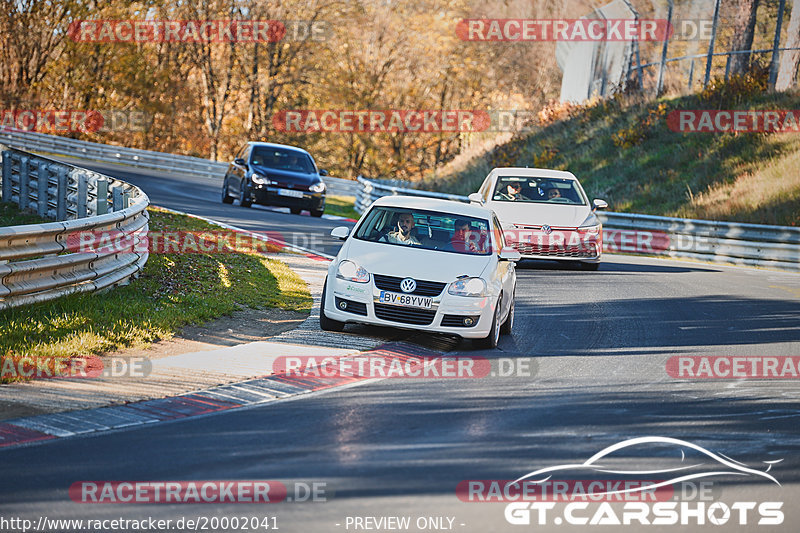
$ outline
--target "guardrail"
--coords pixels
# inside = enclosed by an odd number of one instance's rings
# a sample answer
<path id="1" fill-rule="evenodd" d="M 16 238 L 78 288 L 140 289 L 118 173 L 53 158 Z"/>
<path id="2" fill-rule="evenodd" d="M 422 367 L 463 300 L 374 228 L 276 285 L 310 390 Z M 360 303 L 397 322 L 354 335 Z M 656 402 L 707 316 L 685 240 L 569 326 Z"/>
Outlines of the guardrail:
<path id="1" fill-rule="evenodd" d="M 125 283 L 140 273 L 149 256 L 148 251 L 136 251 L 147 235 L 149 218 L 146 209 L 150 201 L 143 191 L 125 182 L 94 172 L 0 145 L 2 160 L 2 201 L 14 203 L 27 210 L 35 210 L 41 217 L 57 220 L 53 222 L 0 228 L 0 310 L 53 299 L 72 293 L 96 291 Z M 109 232 L 126 235 L 132 245 L 132 251 L 87 252 L 75 251 L 69 241 L 84 232 Z"/>
<path id="2" fill-rule="evenodd" d="M 598 216 L 603 223 L 604 235 L 604 250 L 608 252 L 636 253 L 753 266 L 771 267 L 785 270 L 800 271 L 800 228 L 752 224 L 709 221 L 612 212 L 599 212 Z M 394 181 L 391 185 L 359 176 L 358 182 L 361 187 L 358 192 L 355 209 L 362 214 L 369 205 L 379 197 L 390 195 L 404 195 L 428 197 L 467 202 L 466 196 L 448 194 L 401 187 Z"/>
<path id="3" fill-rule="evenodd" d="M 213 161 L 201 158 L 102 144 L 28 131 L 6 129 L 0 131 L 0 141 L 10 146 L 29 151 L 39 151 L 47 153 L 96 161 L 117 163 L 139 168 L 168 172 L 198 177 L 222 179 L 228 167 L 227 163 Z M 323 178 L 331 195 L 355 196 L 359 186 L 355 181 L 327 176 Z"/>

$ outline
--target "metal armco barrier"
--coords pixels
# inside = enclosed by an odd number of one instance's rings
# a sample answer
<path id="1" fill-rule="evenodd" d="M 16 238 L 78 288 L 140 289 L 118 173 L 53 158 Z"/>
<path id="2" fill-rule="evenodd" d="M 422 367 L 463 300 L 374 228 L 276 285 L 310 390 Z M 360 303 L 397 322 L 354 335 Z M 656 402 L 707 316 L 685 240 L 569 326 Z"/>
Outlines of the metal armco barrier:
<path id="1" fill-rule="evenodd" d="M 751 266 L 771 267 L 785 270 L 800 271 L 800 227 L 791 227 L 710 221 L 610 212 L 598 212 L 604 231 L 604 250 L 608 252 L 636 253 Z M 465 202 L 469 199 L 464 196 L 417 190 L 366 179 L 360 176 L 358 180 L 360 188 L 356 197 L 356 210 L 362 214 L 377 198 L 389 195 L 404 195 L 430 197 Z"/>
<path id="2" fill-rule="evenodd" d="M 97 161 L 118 163 L 134 167 L 207 178 L 217 178 L 221 181 L 228 167 L 228 163 L 212 161 L 200 158 L 96 143 L 52 135 L 20 130 L 0 129 L 0 142 L 10 146 L 29 151 L 37 151 Z M 327 176 L 323 178 L 330 194 L 348 196 L 355 196 L 359 186 L 355 181 Z"/>
<path id="3" fill-rule="evenodd" d="M 76 292 L 90 292 L 123 284 L 140 273 L 150 254 L 140 245 L 147 235 L 149 218 L 146 209 L 150 201 L 143 191 L 125 182 L 87 170 L 0 145 L 2 156 L 2 201 L 15 203 L 23 209 L 34 210 L 42 217 L 57 220 L 49 223 L 4 227 L 0 227 L 0 310 L 53 299 Z M 105 232 L 117 235 L 126 234 L 132 246 L 131 251 L 115 252 L 112 246 L 107 246 L 108 252 L 73 251 L 67 241 L 82 232 Z"/>

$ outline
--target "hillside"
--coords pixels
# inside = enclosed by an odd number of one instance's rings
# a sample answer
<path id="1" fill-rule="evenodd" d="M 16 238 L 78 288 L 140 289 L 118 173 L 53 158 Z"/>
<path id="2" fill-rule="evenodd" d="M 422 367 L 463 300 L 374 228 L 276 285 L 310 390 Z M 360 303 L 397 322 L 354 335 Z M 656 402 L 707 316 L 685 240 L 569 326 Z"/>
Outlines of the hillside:
<path id="1" fill-rule="evenodd" d="M 800 93 L 767 93 L 762 75 L 748 75 L 726 82 L 715 81 L 701 94 L 648 101 L 629 95 L 585 106 L 555 106 L 547 111 L 550 118 L 533 132 L 513 139 L 469 160 L 442 170 L 433 189 L 463 194 L 476 191 L 488 171 L 495 166 L 523 166 L 567 169 L 578 176 L 590 196 L 607 199 L 613 211 L 769 224 L 800 225 L 800 133 L 687 133 L 671 131 L 666 120 L 672 110 L 748 109 L 753 110 L 800 110 Z"/>

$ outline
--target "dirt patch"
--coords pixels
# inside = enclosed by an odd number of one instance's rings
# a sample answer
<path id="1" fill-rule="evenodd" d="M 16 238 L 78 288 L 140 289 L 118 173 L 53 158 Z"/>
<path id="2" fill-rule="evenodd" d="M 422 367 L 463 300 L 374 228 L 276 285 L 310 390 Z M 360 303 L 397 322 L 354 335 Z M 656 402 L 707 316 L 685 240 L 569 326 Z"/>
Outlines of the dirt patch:
<path id="1" fill-rule="evenodd" d="M 257 309 L 243 308 L 229 316 L 225 316 L 206 323 L 201 326 L 191 326 L 185 327 L 171 339 L 160 341 L 143 350 L 125 350 L 103 354 L 107 356 L 122 356 L 143 355 L 153 359 L 193 352 L 211 350 L 264 340 L 295 328 L 307 318 L 306 314 L 278 309 Z"/>

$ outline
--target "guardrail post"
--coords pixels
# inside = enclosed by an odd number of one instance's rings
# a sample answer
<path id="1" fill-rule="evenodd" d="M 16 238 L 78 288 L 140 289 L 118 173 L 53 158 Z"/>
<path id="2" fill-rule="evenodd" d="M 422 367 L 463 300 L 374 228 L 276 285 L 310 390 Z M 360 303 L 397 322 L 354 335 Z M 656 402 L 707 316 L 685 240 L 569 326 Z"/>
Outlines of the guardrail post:
<path id="1" fill-rule="evenodd" d="M 56 221 L 62 221 L 67 219 L 67 206 L 68 182 L 67 169 L 61 165 L 57 171 L 56 214 Z"/>
<path id="2" fill-rule="evenodd" d="M 104 179 L 98 179 L 96 182 L 97 193 L 96 200 L 96 205 L 95 214 L 100 215 L 108 213 L 108 181 Z"/>
<path id="3" fill-rule="evenodd" d="M 123 203 L 123 193 L 121 187 L 114 187 L 111 189 L 112 195 L 112 209 L 114 212 L 119 211 L 123 209 L 122 205 Z"/>
<path id="4" fill-rule="evenodd" d="M 29 158 L 23 155 L 20 159 L 20 183 L 19 206 L 21 210 L 28 208 L 29 204 Z"/>
<path id="5" fill-rule="evenodd" d="M 39 216 L 44 217 L 47 215 L 48 202 L 49 168 L 49 164 L 41 161 L 37 166 L 37 199 L 38 207 L 37 212 Z"/>
<path id="6" fill-rule="evenodd" d="M 88 179 L 84 172 L 78 175 L 78 185 L 77 204 L 76 211 L 77 213 L 76 218 L 86 218 L 88 209 Z"/>
<path id="7" fill-rule="evenodd" d="M 130 192 L 126 190 L 123 194 L 122 204 L 122 208 L 125 209 L 129 208 L 130 202 Z"/>
<path id="8" fill-rule="evenodd" d="M 12 151 L 3 151 L 2 156 L 3 160 L 2 167 L 2 202 L 12 202 Z"/>

